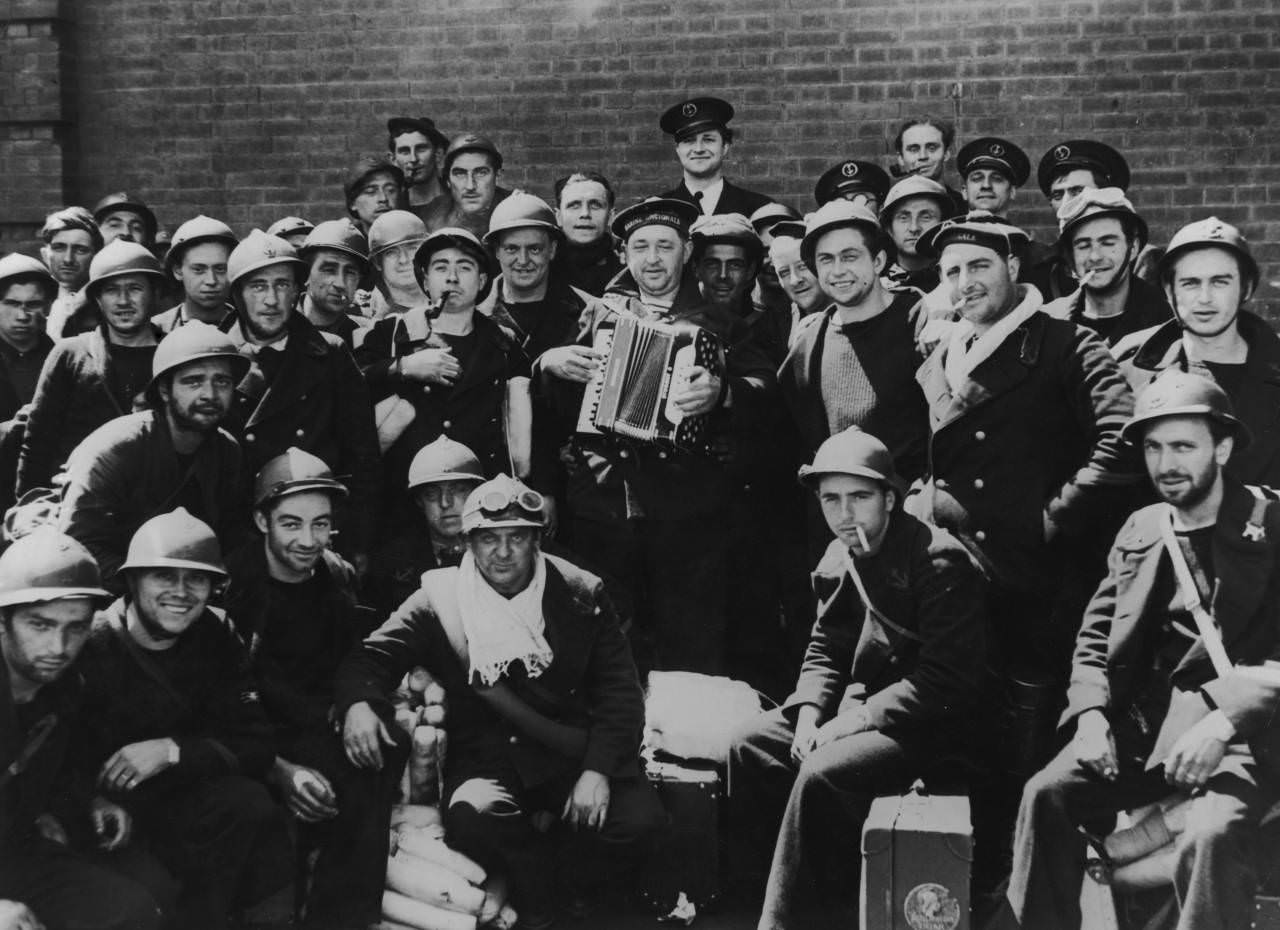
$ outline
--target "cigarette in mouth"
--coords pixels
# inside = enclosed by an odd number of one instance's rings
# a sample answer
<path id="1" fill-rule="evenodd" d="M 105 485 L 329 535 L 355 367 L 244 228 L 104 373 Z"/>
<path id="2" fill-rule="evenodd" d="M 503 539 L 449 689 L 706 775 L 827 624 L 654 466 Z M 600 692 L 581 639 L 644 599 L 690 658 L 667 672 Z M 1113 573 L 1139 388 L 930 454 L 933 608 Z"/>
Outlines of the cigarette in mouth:
<path id="1" fill-rule="evenodd" d="M 968 297 L 962 296 L 954 302 L 951 307 L 951 312 L 957 312 L 967 303 Z"/>
<path id="2" fill-rule="evenodd" d="M 1079 279 L 1079 286 L 1082 288 L 1088 285 L 1098 272 L 1094 269 L 1088 272 Z"/>
<path id="3" fill-rule="evenodd" d="M 864 552 L 869 552 L 869 542 L 863 530 L 860 526 L 855 526 L 855 532 L 859 541 L 860 545 Z"/>

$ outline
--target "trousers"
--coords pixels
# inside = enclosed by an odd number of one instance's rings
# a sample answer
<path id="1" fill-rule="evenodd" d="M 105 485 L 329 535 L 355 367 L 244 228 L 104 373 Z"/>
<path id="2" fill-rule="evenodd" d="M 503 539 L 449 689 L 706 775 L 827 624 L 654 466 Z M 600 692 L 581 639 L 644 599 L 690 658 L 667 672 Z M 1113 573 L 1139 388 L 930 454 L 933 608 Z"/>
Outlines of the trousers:
<path id="1" fill-rule="evenodd" d="M 159 930 L 163 923 L 161 909 L 148 887 L 150 883 L 69 849 L 41 839 L 0 863 L 0 898 L 19 901 L 27 905 L 48 930 Z M 160 884 L 167 879 L 161 872 Z"/>

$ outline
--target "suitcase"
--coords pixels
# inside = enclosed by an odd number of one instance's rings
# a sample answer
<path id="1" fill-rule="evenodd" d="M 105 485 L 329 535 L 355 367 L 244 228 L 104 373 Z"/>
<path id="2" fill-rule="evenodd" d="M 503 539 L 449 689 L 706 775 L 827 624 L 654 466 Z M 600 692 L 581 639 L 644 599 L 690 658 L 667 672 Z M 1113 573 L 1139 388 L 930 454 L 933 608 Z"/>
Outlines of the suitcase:
<path id="1" fill-rule="evenodd" d="M 970 926 L 969 899 L 973 843 L 968 798 L 963 796 L 931 796 L 913 789 L 908 795 L 875 798 L 864 825 L 862 840 L 863 855 L 860 902 L 862 930 L 967 930 Z"/>
<path id="2" fill-rule="evenodd" d="M 713 763 L 680 759 L 662 754 L 646 758 L 646 773 L 668 815 L 668 823 L 660 832 L 643 867 L 639 889 L 642 900 L 658 914 L 669 914 L 676 908 L 682 894 L 693 907 L 700 910 L 715 901 L 720 893 L 719 863 L 720 855 L 719 839 L 721 784 L 720 774 Z"/>

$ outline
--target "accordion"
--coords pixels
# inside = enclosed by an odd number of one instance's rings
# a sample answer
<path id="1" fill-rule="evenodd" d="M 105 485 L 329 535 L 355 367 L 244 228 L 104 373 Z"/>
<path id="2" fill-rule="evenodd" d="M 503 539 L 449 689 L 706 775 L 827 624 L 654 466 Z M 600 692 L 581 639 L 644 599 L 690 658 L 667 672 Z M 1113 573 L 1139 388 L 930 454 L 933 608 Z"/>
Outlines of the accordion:
<path id="1" fill-rule="evenodd" d="M 591 382 L 587 385 L 577 423 L 578 433 L 615 435 L 682 450 L 710 454 L 707 441 L 708 415 L 686 416 L 669 400 L 674 387 L 688 381 L 690 369 L 696 364 L 723 378 L 723 350 L 719 339 L 709 331 L 691 324 L 656 323 L 622 314 L 613 328 L 602 327 L 596 331 L 594 347 L 604 357 Z"/>

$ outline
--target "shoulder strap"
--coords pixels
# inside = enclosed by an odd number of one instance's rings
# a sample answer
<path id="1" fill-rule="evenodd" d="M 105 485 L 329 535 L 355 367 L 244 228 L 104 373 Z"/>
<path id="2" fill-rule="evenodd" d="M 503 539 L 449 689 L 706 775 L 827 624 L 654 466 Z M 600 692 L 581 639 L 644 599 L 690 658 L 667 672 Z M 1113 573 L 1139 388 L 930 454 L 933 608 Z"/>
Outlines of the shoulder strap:
<path id="1" fill-rule="evenodd" d="M 868 616 L 911 641 L 922 642 L 922 637 L 917 633 L 899 625 L 882 613 L 872 602 L 861 579 L 854 560 L 847 549 L 842 548 L 847 570 L 862 601 L 866 608 Z"/>
<path id="2" fill-rule="evenodd" d="M 1198 632 L 1218 676 L 1224 676 L 1231 672 L 1232 666 L 1213 618 L 1204 607 L 1190 569 L 1173 527 L 1173 509 L 1169 507 L 1160 521 L 1160 530 L 1165 548 L 1169 555 L 1185 607 L 1194 619 Z"/>

